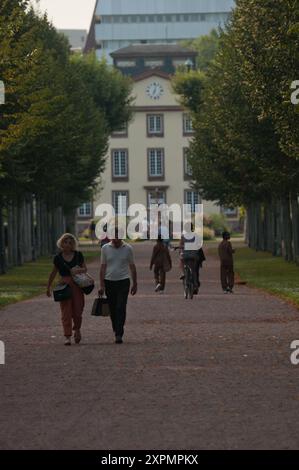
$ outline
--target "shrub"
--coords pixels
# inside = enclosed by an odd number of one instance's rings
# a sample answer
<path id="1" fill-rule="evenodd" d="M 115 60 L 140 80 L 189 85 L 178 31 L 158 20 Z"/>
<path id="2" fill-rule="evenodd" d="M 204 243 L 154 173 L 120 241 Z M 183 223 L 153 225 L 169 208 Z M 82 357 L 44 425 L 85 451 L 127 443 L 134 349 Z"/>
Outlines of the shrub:
<path id="1" fill-rule="evenodd" d="M 215 237 L 215 232 L 211 229 L 207 227 L 204 227 L 203 230 L 203 239 L 204 241 L 213 240 Z"/>
<path id="2" fill-rule="evenodd" d="M 209 220 L 208 227 L 213 230 L 214 230 L 216 236 L 221 236 L 224 231 L 228 231 L 230 230 L 226 217 L 222 214 L 212 214 L 209 216 L 210 222 Z"/>

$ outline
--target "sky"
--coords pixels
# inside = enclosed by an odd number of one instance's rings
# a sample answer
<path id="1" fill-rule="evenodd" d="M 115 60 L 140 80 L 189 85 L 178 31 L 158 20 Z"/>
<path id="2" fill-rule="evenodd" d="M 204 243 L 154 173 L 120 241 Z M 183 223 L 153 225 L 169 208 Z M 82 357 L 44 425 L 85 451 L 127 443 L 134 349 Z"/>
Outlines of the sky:
<path id="1" fill-rule="evenodd" d="M 58 29 L 83 29 L 88 30 L 90 26 L 93 12 L 96 0 L 38 0 L 31 0 L 34 5 L 39 4 L 39 9 L 43 12 L 47 11 L 49 18 Z"/>

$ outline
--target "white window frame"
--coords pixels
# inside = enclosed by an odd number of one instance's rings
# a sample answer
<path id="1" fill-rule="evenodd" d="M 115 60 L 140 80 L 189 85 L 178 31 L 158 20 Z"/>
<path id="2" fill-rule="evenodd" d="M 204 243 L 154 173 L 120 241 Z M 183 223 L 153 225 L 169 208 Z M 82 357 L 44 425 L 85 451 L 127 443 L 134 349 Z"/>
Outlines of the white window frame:
<path id="1" fill-rule="evenodd" d="M 92 215 L 92 203 L 90 202 L 85 202 L 87 203 L 83 203 L 78 209 L 78 216 L 81 217 L 91 217 Z"/>
<path id="2" fill-rule="evenodd" d="M 116 216 L 117 215 L 127 215 L 129 196 L 129 191 L 125 190 L 118 190 L 116 191 L 112 191 L 112 204 L 114 208 Z M 126 198 L 125 203 L 125 205 L 122 199 L 121 202 L 121 208 L 119 208 L 117 200 L 120 197 Z"/>
<path id="3" fill-rule="evenodd" d="M 185 190 L 185 194 L 184 201 L 185 199 L 185 204 L 190 204 L 191 206 L 191 213 L 194 213 L 195 211 L 195 205 L 197 204 L 201 204 L 201 197 L 198 191 L 190 190 Z M 188 194 L 191 194 L 191 203 L 188 199 Z"/>
<path id="4" fill-rule="evenodd" d="M 187 147 L 186 146 L 183 150 L 183 154 L 184 172 L 184 177 L 191 178 L 193 177 L 192 167 L 188 161 L 188 152 L 189 148 Z"/>
<path id="5" fill-rule="evenodd" d="M 162 114 L 148 114 L 147 117 L 147 132 L 150 137 L 152 135 L 157 136 L 163 136 L 164 132 L 164 118 Z"/>
<path id="6" fill-rule="evenodd" d="M 158 148 L 152 148 L 148 150 L 148 172 L 149 178 L 164 178 L 164 149 Z M 161 168 L 161 172 L 158 171 L 159 166 Z M 154 166 L 154 173 L 152 173 L 152 170 Z M 153 161 L 154 158 L 154 163 Z"/>
<path id="7" fill-rule="evenodd" d="M 124 149 L 113 149 L 112 152 L 112 174 L 113 178 L 128 178 L 128 150 Z M 125 164 L 123 168 L 123 163 L 122 159 L 124 156 L 124 160 Z M 116 163 L 116 159 L 118 159 L 117 164 Z M 124 168 L 124 173 L 123 171 Z"/>
<path id="8" fill-rule="evenodd" d="M 192 134 L 194 133 L 193 123 L 192 122 L 192 118 L 190 114 L 184 113 L 183 116 L 183 131 L 185 135 Z"/>

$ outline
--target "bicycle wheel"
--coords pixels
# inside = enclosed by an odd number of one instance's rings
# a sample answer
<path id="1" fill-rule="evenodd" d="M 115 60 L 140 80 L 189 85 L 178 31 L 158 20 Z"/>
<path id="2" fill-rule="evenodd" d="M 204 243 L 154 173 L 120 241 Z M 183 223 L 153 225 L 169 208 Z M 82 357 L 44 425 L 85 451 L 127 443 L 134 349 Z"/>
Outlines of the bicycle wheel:
<path id="1" fill-rule="evenodd" d="M 188 299 L 189 290 L 188 285 L 188 270 L 186 266 L 185 265 L 184 272 L 184 279 L 183 283 L 184 293 L 184 298 L 187 299 Z"/>
<path id="2" fill-rule="evenodd" d="M 194 285 L 192 269 L 188 266 L 187 281 L 187 286 L 188 294 L 187 298 L 189 297 L 192 301 L 193 297 L 194 289 Z"/>
<path id="3" fill-rule="evenodd" d="M 194 287 L 193 278 L 191 278 L 189 284 L 189 296 L 192 301 L 194 294 Z"/>

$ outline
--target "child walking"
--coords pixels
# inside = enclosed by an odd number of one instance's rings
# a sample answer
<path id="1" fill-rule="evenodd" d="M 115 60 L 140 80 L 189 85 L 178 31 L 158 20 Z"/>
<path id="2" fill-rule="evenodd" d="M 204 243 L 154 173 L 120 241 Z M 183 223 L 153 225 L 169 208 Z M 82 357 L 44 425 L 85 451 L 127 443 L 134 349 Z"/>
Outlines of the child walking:
<path id="1" fill-rule="evenodd" d="M 151 271 L 154 265 L 155 287 L 155 291 L 163 293 L 165 289 L 166 277 L 166 272 L 170 271 L 172 267 L 172 262 L 168 247 L 164 244 L 161 236 L 160 235 L 155 246 L 154 246 L 150 264 L 150 269 Z"/>

